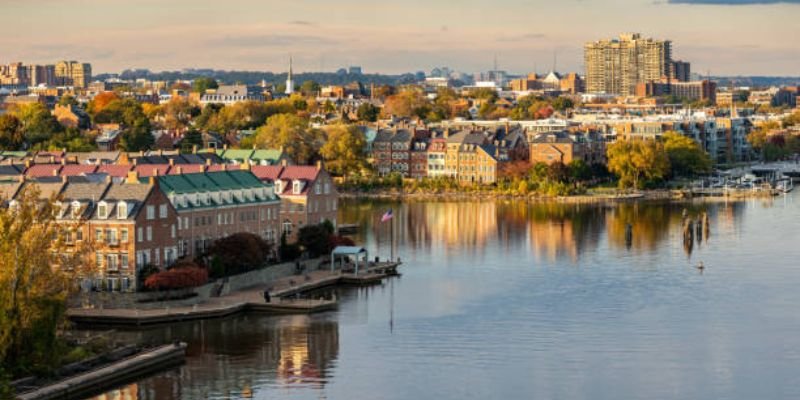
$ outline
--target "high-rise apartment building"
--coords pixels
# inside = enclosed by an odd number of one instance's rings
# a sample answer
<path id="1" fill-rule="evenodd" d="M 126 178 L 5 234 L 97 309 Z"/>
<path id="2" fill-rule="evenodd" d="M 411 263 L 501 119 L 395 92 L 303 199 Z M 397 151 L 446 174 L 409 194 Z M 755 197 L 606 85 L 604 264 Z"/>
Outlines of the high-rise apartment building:
<path id="1" fill-rule="evenodd" d="M 670 76 L 671 80 L 675 81 L 684 82 L 689 82 L 690 80 L 691 72 L 690 63 L 683 61 L 675 61 L 671 63 Z"/>
<path id="2" fill-rule="evenodd" d="M 667 40 L 657 40 L 649 38 L 643 38 L 638 34 L 621 34 L 618 39 L 589 42 L 585 44 L 586 90 L 591 93 L 601 93 L 625 95 L 634 95 L 637 84 L 651 81 L 657 81 L 670 76 L 672 64 L 671 53 L 671 42 Z"/>
<path id="3" fill-rule="evenodd" d="M 91 65 L 87 63 L 80 63 L 76 61 L 59 61 L 54 68 L 55 78 L 56 84 L 60 85 L 71 86 L 78 88 L 86 88 L 91 80 Z"/>

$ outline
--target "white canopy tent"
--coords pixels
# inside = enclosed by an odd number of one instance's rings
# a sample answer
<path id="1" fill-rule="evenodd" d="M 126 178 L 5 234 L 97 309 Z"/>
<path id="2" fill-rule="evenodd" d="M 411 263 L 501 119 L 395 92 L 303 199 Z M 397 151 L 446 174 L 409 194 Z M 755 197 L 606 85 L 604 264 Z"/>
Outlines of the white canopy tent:
<path id="1" fill-rule="evenodd" d="M 368 252 L 364 247 L 350 246 L 338 246 L 331 251 L 331 272 L 334 272 L 337 255 L 343 264 L 346 257 L 353 257 L 355 261 L 355 274 L 358 275 L 359 269 L 362 262 L 361 260 L 363 257 L 363 263 L 368 266 Z"/>

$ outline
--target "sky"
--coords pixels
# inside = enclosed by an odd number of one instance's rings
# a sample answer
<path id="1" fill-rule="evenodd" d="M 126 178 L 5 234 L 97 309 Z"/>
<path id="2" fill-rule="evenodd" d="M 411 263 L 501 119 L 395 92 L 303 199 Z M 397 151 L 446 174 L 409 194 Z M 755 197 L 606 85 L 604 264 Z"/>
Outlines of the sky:
<path id="1" fill-rule="evenodd" d="M 94 73 L 117 72 L 130 68 L 146 68 L 154 71 L 202 68 L 285 72 L 289 54 L 293 55 L 295 71 L 332 71 L 350 65 L 361 65 L 365 73 L 398 73 L 430 70 L 438 65 L 469 73 L 490 70 L 496 57 L 499 69 L 512 73 L 547 72 L 555 66 L 559 72 L 583 71 L 583 43 L 613 37 L 623 32 L 638 32 L 647 37 L 673 40 L 673 58 L 691 61 L 693 72 L 716 75 L 800 76 L 800 0 L 449 0 L 361 1 L 357 0 L 0 0 L 0 62 L 47 63 L 68 59 L 92 63 Z"/>

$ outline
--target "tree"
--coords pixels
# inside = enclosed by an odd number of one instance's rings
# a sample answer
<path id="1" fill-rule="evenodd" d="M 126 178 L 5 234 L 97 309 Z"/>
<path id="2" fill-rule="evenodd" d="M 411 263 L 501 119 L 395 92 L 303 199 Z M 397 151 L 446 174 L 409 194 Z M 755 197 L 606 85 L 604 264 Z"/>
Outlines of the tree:
<path id="1" fill-rule="evenodd" d="M 78 104 L 77 100 L 71 95 L 64 95 L 59 99 L 58 104 L 58 105 L 63 106 L 77 106 Z"/>
<path id="2" fill-rule="evenodd" d="M 271 245 L 257 235 L 245 232 L 241 232 L 216 240 L 209 250 L 208 254 L 211 259 L 211 263 L 214 277 L 225 276 L 248 271 L 259 268 L 265 264 L 272 251 Z"/>
<path id="3" fill-rule="evenodd" d="M 572 161 L 568 164 L 569 174 L 572 180 L 576 182 L 582 182 L 587 181 L 592 178 L 592 171 L 590 167 L 581 159 L 577 159 Z"/>
<path id="4" fill-rule="evenodd" d="M 206 92 L 209 89 L 217 89 L 219 86 L 218 82 L 214 79 L 209 77 L 202 77 L 195 79 L 192 83 L 192 91 L 202 94 Z"/>
<path id="5" fill-rule="evenodd" d="M 326 162 L 327 169 L 336 176 L 347 176 L 351 174 L 360 172 L 366 165 L 364 150 L 366 143 L 366 138 L 359 128 L 353 125 L 336 124 L 326 128 L 327 140 L 320 150 L 320 154 Z"/>
<path id="6" fill-rule="evenodd" d="M 415 88 L 406 88 L 406 89 L 394 95 L 388 97 L 384 104 L 383 112 L 384 116 L 410 117 L 425 118 L 431 110 L 431 104 L 421 91 Z"/>
<path id="7" fill-rule="evenodd" d="M 19 121 L 22 134 L 25 140 L 32 145 L 46 141 L 54 134 L 62 131 L 63 127 L 59 124 L 57 120 L 43 104 L 39 103 L 32 103 L 28 104 L 15 105 L 12 109 L 12 113 Z"/>
<path id="8" fill-rule="evenodd" d="M 146 150 L 150 149 L 154 145 L 155 140 L 151 132 L 150 124 L 148 119 L 143 117 L 134 121 L 133 126 L 132 126 L 124 130 L 121 135 L 120 144 L 121 149 L 131 152 Z"/>
<path id="9" fill-rule="evenodd" d="M 23 143 L 23 136 L 21 123 L 17 117 L 11 114 L 2 114 L 0 117 L 0 149 L 5 150 L 16 150 L 20 149 Z"/>
<path id="10" fill-rule="evenodd" d="M 380 113 L 380 108 L 370 103 L 362 103 L 357 110 L 357 116 L 360 121 L 369 122 L 376 122 Z M 330 104 L 330 102 L 325 102 L 326 105 Z"/>
<path id="11" fill-rule="evenodd" d="M 198 104 L 187 99 L 179 97 L 174 97 L 162 107 L 160 113 L 164 118 L 164 127 L 168 129 L 181 131 L 187 128 L 192 118 L 198 116 L 200 113 L 200 108 Z"/>
<path id="12" fill-rule="evenodd" d="M 560 112 L 570 109 L 574 107 L 574 102 L 570 99 L 566 97 L 558 97 L 551 102 L 552 107 L 556 110 Z"/>
<path id="13" fill-rule="evenodd" d="M 66 299 L 76 288 L 74 281 L 85 264 L 88 248 L 81 245 L 67 246 L 64 233 L 66 229 L 81 229 L 79 225 L 61 225 L 55 218 L 55 197 L 42 202 L 36 187 L 22 190 L 12 206 L 0 208 L 0 382 L 7 375 L 15 377 L 33 373 L 45 374 L 58 365 L 67 347 L 59 335 L 66 323 Z"/>
<path id="14" fill-rule="evenodd" d="M 303 95 L 310 96 L 316 95 L 320 92 L 321 88 L 320 84 L 312 80 L 307 80 L 302 83 L 300 87 L 300 91 Z"/>
<path id="15" fill-rule="evenodd" d="M 668 131 L 662 137 L 664 147 L 669 157 L 671 168 L 671 174 L 673 177 L 682 176 L 693 176 L 710 172 L 712 167 L 712 161 L 708 154 L 693 140 L 674 131 Z"/>
<path id="16" fill-rule="evenodd" d="M 93 136 L 83 134 L 80 130 L 71 127 L 65 129 L 65 131 L 54 135 L 48 142 L 42 142 L 40 147 L 50 150 L 60 150 L 65 149 L 70 152 L 84 152 L 93 151 L 97 149 L 96 143 Z"/>
<path id="17" fill-rule="evenodd" d="M 330 246 L 331 242 L 330 238 L 333 234 L 333 230 L 332 225 L 323 223 L 315 225 L 308 225 L 301 228 L 298 233 L 298 243 L 302 248 L 308 252 L 311 257 L 315 257 L 328 254 L 331 250 Z"/>
<path id="18" fill-rule="evenodd" d="M 261 148 L 272 149 L 283 148 L 285 153 L 299 163 L 304 164 L 308 163 L 316 153 L 320 146 L 319 132 L 313 129 L 308 126 L 308 121 L 293 114 L 279 114 L 271 116 L 267 119 L 266 124 L 257 129 L 252 142 L 256 147 Z"/>
<path id="19" fill-rule="evenodd" d="M 663 179 L 670 171 L 669 159 L 663 144 L 657 141 L 627 140 L 619 140 L 607 147 L 608 169 L 619 177 L 619 186 L 625 188 L 642 188 L 645 184 L 654 182 Z"/>
<path id="20" fill-rule="evenodd" d="M 770 121 L 759 125 L 748 134 L 746 138 L 754 150 L 762 152 L 765 160 L 767 160 L 766 156 L 769 152 L 764 151 L 768 141 L 767 139 L 771 131 L 779 129 L 780 127 L 778 123 L 774 121 Z"/>
<path id="21" fill-rule="evenodd" d="M 113 101 L 121 99 L 115 92 L 109 91 L 98 93 L 89 103 L 88 102 L 87 111 L 93 119 L 95 115 L 100 112 Z"/>
<path id="22" fill-rule="evenodd" d="M 195 147 L 199 148 L 203 148 L 203 138 L 201 133 L 195 129 L 192 128 L 184 134 L 180 142 L 180 146 L 181 152 L 188 153 L 192 151 Z"/>

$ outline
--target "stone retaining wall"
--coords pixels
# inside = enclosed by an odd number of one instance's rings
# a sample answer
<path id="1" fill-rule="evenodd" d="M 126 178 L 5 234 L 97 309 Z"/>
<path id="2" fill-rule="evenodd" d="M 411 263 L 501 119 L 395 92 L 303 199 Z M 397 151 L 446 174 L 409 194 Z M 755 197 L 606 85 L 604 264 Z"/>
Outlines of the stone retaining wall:
<path id="1" fill-rule="evenodd" d="M 141 301 L 164 295 L 163 293 L 149 292 L 135 292 L 131 293 L 111 292 L 97 292 L 81 293 L 69 301 L 69 308 L 103 308 L 114 309 L 123 308 L 152 309 L 170 307 L 190 306 L 205 302 L 219 290 L 220 285 L 224 286 L 220 295 L 225 295 L 231 292 L 258 286 L 267 285 L 274 280 L 294 275 L 296 270 L 295 261 L 268 266 L 255 270 L 213 281 L 191 290 L 196 296 L 180 300 L 158 301 Z M 318 258 L 299 262 L 307 270 L 313 270 L 319 268 L 325 268 L 329 265 L 322 258 Z"/>

